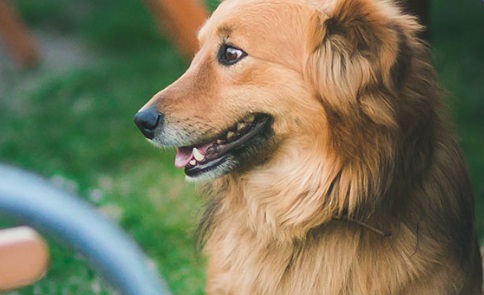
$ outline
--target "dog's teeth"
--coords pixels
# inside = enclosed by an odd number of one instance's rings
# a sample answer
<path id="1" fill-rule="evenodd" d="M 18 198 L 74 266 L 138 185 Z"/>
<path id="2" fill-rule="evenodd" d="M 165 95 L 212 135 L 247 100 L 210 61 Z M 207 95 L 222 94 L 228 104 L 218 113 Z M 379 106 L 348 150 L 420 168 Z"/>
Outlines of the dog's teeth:
<path id="1" fill-rule="evenodd" d="M 246 123 L 238 123 L 237 126 L 237 131 L 239 131 L 245 128 L 247 125 Z"/>
<path id="2" fill-rule="evenodd" d="M 196 161 L 200 162 L 204 160 L 205 158 L 205 156 L 201 154 L 199 150 L 197 148 L 193 148 L 193 151 L 192 152 Z"/>
<path id="3" fill-rule="evenodd" d="M 195 166 L 197 163 L 198 162 L 194 159 L 192 159 L 189 163 L 190 165 Z"/>
<path id="4" fill-rule="evenodd" d="M 235 133 L 231 131 L 230 130 L 227 134 L 226 138 L 228 139 L 226 140 L 230 140 L 234 137 Z"/>
<path id="5" fill-rule="evenodd" d="M 255 116 L 254 115 L 250 115 L 249 118 L 248 116 L 246 120 L 244 120 L 248 123 L 252 123 L 255 119 Z"/>

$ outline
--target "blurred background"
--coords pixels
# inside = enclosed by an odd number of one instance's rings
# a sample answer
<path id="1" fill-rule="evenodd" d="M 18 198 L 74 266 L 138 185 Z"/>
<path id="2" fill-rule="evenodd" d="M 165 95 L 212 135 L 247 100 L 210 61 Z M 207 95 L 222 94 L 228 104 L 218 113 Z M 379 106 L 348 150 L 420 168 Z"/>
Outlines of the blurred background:
<path id="1" fill-rule="evenodd" d="M 160 151 L 149 145 L 133 123 L 133 115 L 155 93 L 176 79 L 188 67 L 189 61 L 183 58 L 160 30 L 155 19 L 144 2 L 137 0 L 43 0 L 10 0 L 28 27 L 40 49 L 41 63 L 26 70 L 7 54 L 6 44 L 0 38 L 0 162 L 17 166 L 40 174 L 62 188 L 80 195 L 122 226 L 138 242 L 167 281 L 174 294 L 204 294 L 203 258 L 197 257 L 194 247 L 193 232 L 204 203 L 192 185 L 183 181 L 183 172 L 173 169 L 174 151 Z M 431 2 L 429 40 L 432 47 L 433 59 L 442 87 L 448 90 L 448 103 L 470 168 L 476 201 L 476 216 L 481 245 L 484 238 L 484 4 L 476 0 L 463 1 L 437 0 Z M 52 258 L 47 276 L 34 285 L 8 294 L 114 294 L 83 258 L 53 241 L 49 241 Z M 0 227 L 12 226 L 16 221 L 0 219 Z M 217 4 L 215 0 L 204 3 L 212 11 Z"/>

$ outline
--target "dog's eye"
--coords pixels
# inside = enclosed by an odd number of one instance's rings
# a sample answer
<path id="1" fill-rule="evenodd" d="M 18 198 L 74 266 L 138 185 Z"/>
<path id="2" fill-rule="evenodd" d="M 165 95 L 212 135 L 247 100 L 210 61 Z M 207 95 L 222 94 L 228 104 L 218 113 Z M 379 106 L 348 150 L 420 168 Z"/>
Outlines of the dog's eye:
<path id="1" fill-rule="evenodd" d="M 218 55 L 218 61 L 224 65 L 231 65 L 236 63 L 246 56 L 247 54 L 243 51 L 242 50 L 232 46 L 228 45 L 222 45 L 220 49 Z"/>

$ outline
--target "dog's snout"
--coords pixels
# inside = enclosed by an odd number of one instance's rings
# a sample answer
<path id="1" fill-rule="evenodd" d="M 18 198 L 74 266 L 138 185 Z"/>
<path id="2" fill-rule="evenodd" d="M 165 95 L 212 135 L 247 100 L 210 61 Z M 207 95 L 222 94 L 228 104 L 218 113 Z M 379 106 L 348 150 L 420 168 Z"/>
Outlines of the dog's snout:
<path id="1" fill-rule="evenodd" d="M 146 138 L 153 139 L 155 129 L 162 123 L 163 119 L 163 115 L 154 107 L 151 107 L 141 110 L 136 114 L 134 118 L 134 122 Z"/>

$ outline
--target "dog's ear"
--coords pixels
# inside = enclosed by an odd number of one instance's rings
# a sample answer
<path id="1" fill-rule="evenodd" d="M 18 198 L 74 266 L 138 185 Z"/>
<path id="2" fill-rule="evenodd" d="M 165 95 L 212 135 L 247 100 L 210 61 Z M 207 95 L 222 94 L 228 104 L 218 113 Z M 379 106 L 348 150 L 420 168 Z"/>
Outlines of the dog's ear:
<path id="1" fill-rule="evenodd" d="M 418 109 L 431 109 L 425 106 L 424 91 L 433 91 L 430 80 L 417 77 L 432 77 L 424 59 L 425 48 L 414 38 L 420 27 L 414 18 L 405 15 L 390 1 L 362 0 L 313 0 L 327 5 L 328 1 L 332 4 L 316 11 L 310 21 L 309 41 L 307 45 L 310 51 L 305 70 L 306 80 L 323 105 L 329 131 L 327 141 L 329 146 L 327 158 L 334 157 L 341 167 L 334 168 L 339 174 L 335 176 L 332 185 L 332 193 L 338 200 L 332 203 L 340 203 L 339 213 L 344 212 L 350 215 L 361 209 L 361 212 L 370 212 L 381 205 L 386 195 L 394 197 L 399 190 L 395 178 L 401 171 L 401 163 L 394 161 L 401 158 L 394 154 L 400 152 L 402 134 L 412 132 L 408 126 L 415 123 L 401 122 L 401 118 L 412 118 L 412 121 L 418 121 L 427 114 Z M 426 126 L 419 121 L 415 126 Z"/>
<path id="2" fill-rule="evenodd" d="M 408 62 L 399 58 L 402 37 L 392 18 L 398 18 L 399 12 L 395 7 L 387 5 L 383 2 L 366 0 L 334 0 L 330 8 L 326 8 L 324 12 L 319 11 L 312 21 L 313 30 L 309 46 L 312 51 L 307 64 L 307 77 L 314 90 L 328 107 L 339 117 L 349 116 L 353 118 L 362 116 L 379 125 L 396 126 L 395 110 L 389 97 L 398 83 L 398 74 L 401 70 L 394 70 L 397 66 L 403 68 Z"/>

